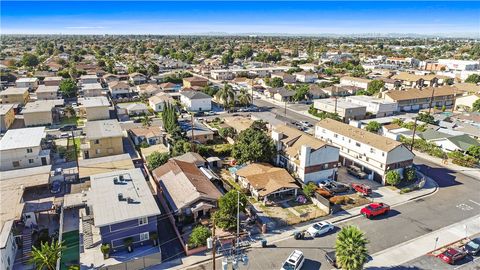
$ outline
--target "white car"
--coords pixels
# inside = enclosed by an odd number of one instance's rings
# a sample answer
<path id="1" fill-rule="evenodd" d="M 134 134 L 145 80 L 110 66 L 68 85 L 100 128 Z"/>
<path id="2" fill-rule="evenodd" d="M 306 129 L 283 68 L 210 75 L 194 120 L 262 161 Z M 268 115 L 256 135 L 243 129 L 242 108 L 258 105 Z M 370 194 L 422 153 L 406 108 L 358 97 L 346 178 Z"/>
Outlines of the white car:
<path id="1" fill-rule="evenodd" d="M 303 254 L 304 253 L 299 250 L 294 250 L 289 256 L 282 266 L 281 270 L 297 270 L 301 269 L 304 263 L 305 259 L 305 258 Z"/>
<path id="2" fill-rule="evenodd" d="M 325 179 L 327 180 L 323 180 L 319 182 L 318 181 L 318 186 L 321 187 L 323 187 L 332 183 L 333 182 L 335 181 L 332 179 Z"/>
<path id="3" fill-rule="evenodd" d="M 312 237 L 316 237 L 321 236 L 321 235 L 331 231 L 334 229 L 334 225 L 331 223 L 327 221 L 321 221 L 321 222 L 313 224 L 312 226 L 307 229 L 307 231 Z"/>

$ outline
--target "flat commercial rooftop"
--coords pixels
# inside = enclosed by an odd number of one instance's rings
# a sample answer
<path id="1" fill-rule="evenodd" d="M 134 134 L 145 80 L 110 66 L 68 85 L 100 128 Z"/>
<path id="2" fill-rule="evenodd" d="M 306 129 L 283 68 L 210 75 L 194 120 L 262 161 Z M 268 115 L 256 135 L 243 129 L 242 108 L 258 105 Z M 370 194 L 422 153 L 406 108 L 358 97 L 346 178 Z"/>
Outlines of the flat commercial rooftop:
<path id="1" fill-rule="evenodd" d="M 40 146 L 42 138 L 46 137 L 45 131 L 45 127 L 31 127 L 33 128 L 12 129 L 8 130 L 4 136 L 0 141 L 0 151 L 21 148 Z"/>

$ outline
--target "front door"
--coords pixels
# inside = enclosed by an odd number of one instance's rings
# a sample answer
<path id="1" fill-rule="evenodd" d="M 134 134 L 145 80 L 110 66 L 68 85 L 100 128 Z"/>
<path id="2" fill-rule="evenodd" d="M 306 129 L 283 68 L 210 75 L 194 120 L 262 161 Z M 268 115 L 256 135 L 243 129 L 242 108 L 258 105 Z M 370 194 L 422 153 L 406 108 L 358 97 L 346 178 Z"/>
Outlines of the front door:
<path id="1" fill-rule="evenodd" d="M 41 157 L 41 161 L 42 165 L 47 165 L 47 161 L 46 157 Z"/>
<path id="2" fill-rule="evenodd" d="M 87 159 L 89 158 L 89 151 L 84 151 L 84 158 Z"/>

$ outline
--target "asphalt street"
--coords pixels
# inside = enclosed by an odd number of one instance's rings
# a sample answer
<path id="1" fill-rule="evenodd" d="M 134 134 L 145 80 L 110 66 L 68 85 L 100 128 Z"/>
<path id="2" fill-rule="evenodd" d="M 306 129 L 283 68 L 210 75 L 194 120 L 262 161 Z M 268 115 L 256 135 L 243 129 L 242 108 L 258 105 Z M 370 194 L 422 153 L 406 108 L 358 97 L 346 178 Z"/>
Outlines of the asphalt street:
<path id="1" fill-rule="evenodd" d="M 373 254 L 449 225 L 456 223 L 480 213 L 480 200 L 478 194 L 480 179 L 474 179 L 463 174 L 454 172 L 417 157 L 414 162 L 425 172 L 439 184 L 440 188 L 434 195 L 394 207 L 387 216 L 379 217 L 372 220 L 368 220 L 361 217 L 354 218 L 340 224 L 337 226 L 353 225 L 358 226 L 366 235 L 370 242 L 368 246 L 369 253 Z M 240 267 L 243 269 L 280 269 L 282 263 L 295 248 L 303 251 L 307 259 L 303 269 L 332 269 L 325 260 L 324 255 L 325 251 L 332 250 L 336 235 L 333 233 L 320 238 L 305 240 L 296 240 L 290 238 L 271 244 L 266 248 L 254 248 L 249 251 L 249 265 Z M 193 269 L 212 269 L 212 265 L 208 263 L 203 265 L 190 268 Z M 217 269 L 221 269 L 221 264 L 218 260 Z M 398 269 L 405 269 L 403 265 Z M 434 243 L 432 243 L 432 251 L 434 248 Z M 418 254 L 419 257 L 425 254 Z"/>

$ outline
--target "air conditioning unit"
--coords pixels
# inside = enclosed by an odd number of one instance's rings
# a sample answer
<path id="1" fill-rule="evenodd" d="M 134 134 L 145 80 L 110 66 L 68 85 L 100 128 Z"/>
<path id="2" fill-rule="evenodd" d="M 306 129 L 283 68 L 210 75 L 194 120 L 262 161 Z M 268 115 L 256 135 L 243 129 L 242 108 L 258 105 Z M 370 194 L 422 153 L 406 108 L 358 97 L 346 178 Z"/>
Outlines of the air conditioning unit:
<path id="1" fill-rule="evenodd" d="M 119 184 L 118 178 L 116 177 L 114 177 L 113 180 L 114 184 Z"/>
<path id="2" fill-rule="evenodd" d="M 123 175 L 119 175 L 119 179 L 120 181 L 124 181 L 124 176 Z"/>
<path id="3" fill-rule="evenodd" d="M 123 201 L 124 199 L 123 194 L 122 193 L 118 193 L 118 199 L 119 201 Z"/>

